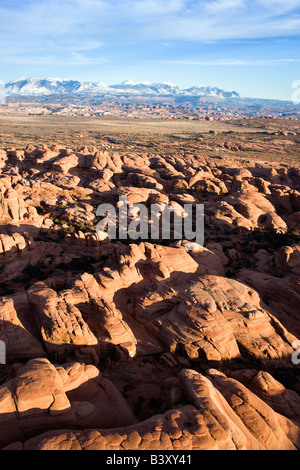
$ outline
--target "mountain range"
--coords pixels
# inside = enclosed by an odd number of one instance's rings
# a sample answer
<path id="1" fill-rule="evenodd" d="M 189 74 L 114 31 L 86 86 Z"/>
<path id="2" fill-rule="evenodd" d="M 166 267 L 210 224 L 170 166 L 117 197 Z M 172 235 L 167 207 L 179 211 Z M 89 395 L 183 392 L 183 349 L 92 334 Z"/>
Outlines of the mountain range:
<path id="1" fill-rule="evenodd" d="M 69 80 L 57 78 L 21 78 L 5 84 L 5 95 L 34 96 L 55 95 L 78 94 L 119 95 L 140 95 L 155 96 L 200 97 L 205 96 L 225 99 L 240 98 L 240 95 L 234 91 L 230 92 L 211 86 L 196 86 L 186 89 L 182 89 L 170 82 L 159 83 L 149 82 L 135 82 L 128 80 L 120 84 L 108 85 L 100 81 L 94 82 L 83 82 L 75 80 Z"/>

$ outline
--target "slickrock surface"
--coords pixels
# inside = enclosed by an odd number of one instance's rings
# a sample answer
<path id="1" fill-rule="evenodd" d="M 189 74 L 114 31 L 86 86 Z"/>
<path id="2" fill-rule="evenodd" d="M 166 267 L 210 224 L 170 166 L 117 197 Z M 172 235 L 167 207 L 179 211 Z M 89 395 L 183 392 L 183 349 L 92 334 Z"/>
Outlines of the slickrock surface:
<path id="1" fill-rule="evenodd" d="M 55 368 L 47 359 L 35 359 L 30 361 L 25 366 L 19 365 L 15 370 L 15 377 L 7 381 L 1 386 L 0 393 L 1 398 L 0 405 L 0 426 L 1 446 L 8 444 L 15 440 L 23 440 L 43 429 L 51 429 L 63 426 L 67 426 L 84 428 L 97 426 L 101 423 L 104 428 L 111 428 L 135 423 L 136 419 L 122 396 L 112 383 L 103 377 L 98 369 L 91 365 L 75 363 L 63 365 Z"/>
<path id="2" fill-rule="evenodd" d="M 172 151 L 160 154 L 101 151 L 85 147 L 79 151 L 68 148 L 28 145 L 25 150 L 7 148 L 0 151 L 0 260 L 0 340 L 5 343 L 6 364 L 0 365 L 0 448 L 26 450 L 46 449 L 77 450 L 198 450 L 202 449 L 295 450 L 300 448 L 300 368 L 293 360 L 300 331 L 300 170 L 283 164 L 258 163 Z M 96 209 L 101 204 L 111 204 L 118 210 L 121 197 L 126 197 L 130 208 L 129 221 L 136 221 L 136 204 L 171 206 L 179 213 L 184 204 L 204 204 L 204 247 L 193 240 L 156 238 L 114 240 L 96 231 Z"/>
<path id="3" fill-rule="evenodd" d="M 173 386 L 176 390 L 180 390 L 182 395 L 182 403 L 174 403 L 174 408 L 161 415 L 157 415 L 141 423 L 111 430 L 88 430 L 84 432 L 68 430 L 49 432 L 33 438 L 23 443 L 17 442 L 10 445 L 7 449 L 46 450 L 143 450 L 147 449 L 168 450 L 267 450 L 279 448 L 283 450 L 296 450 L 300 444 L 299 427 L 296 423 L 275 412 L 272 408 L 236 380 L 227 378 L 224 374 L 209 369 L 207 377 L 192 370 L 183 369 L 174 380 Z"/>

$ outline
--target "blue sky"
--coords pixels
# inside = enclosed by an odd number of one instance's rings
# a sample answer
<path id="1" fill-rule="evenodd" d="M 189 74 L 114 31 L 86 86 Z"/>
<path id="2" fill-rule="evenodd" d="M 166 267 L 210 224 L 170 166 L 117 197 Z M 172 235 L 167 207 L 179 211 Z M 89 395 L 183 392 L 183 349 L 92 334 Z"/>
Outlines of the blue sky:
<path id="1" fill-rule="evenodd" d="M 21 77 L 57 77 L 87 81 L 102 81 L 109 84 L 116 84 L 128 79 L 135 81 L 173 82 L 181 88 L 187 88 L 194 85 L 213 85 L 230 91 L 234 90 L 245 96 L 284 99 L 290 100 L 293 92 L 292 83 L 300 78 L 300 0 L 80 0 L 0 0 L 0 79 L 6 82 Z"/>

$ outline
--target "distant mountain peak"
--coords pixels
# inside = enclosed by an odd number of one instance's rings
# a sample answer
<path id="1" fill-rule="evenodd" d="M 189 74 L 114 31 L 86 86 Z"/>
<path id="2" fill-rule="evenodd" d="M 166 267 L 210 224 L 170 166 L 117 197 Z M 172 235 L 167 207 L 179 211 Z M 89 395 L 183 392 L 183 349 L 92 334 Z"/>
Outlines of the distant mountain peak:
<path id="1" fill-rule="evenodd" d="M 71 81 L 68 79 L 63 79 L 59 77 L 48 77 L 44 80 L 52 81 L 56 82 L 55 81 L 61 82 L 66 81 Z"/>
<path id="2" fill-rule="evenodd" d="M 230 92 L 211 86 L 196 86 L 183 90 L 171 81 L 166 81 L 162 83 L 158 83 L 147 81 L 136 82 L 129 79 L 119 84 L 113 85 L 108 85 L 100 81 L 94 82 L 81 82 L 77 80 L 69 80 L 56 77 L 40 78 L 35 77 L 31 78 L 22 77 L 10 82 L 5 85 L 7 95 L 34 96 L 39 96 L 55 94 L 59 95 L 72 94 L 99 94 L 103 93 L 112 95 L 129 94 L 137 95 L 141 96 L 145 95 L 164 96 L 200 97 L 205 96 L 213 97 L 222 99 L 239 98 L 239 94 L 234 91 Z"/>
<path id="3" fill-rule="evenodd" d="M 128 85 L 132 86 L 141 85 L 152 85 L 153 82 L 149 81 L 145 81 L 135 82 L 131 80 L 127 80 L 123 82 L 122 81 L 121 85 Z"/>
<path id="4" fill-rule="evenodd" d="M 170 81 L 166 81 L 162 83 L 171 87 L 176 87 L 178 86 Z"/>

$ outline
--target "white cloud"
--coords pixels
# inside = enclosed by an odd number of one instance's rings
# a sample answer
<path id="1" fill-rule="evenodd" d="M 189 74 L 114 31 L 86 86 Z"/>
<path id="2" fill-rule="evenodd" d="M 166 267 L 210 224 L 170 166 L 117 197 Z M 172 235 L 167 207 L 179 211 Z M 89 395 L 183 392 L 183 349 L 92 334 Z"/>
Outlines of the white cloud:
<path id="1" fill-rule="evenodd" d="M 106 63 L 108 62 L 106 58 L 102 57 L 98 58 L 94 58 L 86 57 L 82 54 L 77 52 L 72 52 L 71 55 L 73 59 L 74 60 L 70 59 L 68 63 L 72 63 L 72 65 L 76 64 L 86 64 L 90 65 L 95 64 L 101 64 Z"/>
<path id="2" fill-rule="evenodd" d="M 269 66 L 300 62 L 300 59 L 290 58 L 292 59 L 270 59 L 256 60 L 234 59 L 229 59 L 207 60 L 173 60 L 161 61 L 161 63 L 165 63 L 181 65 L 212 66 Z"/>
<path id="3" fill-rule="evenodd" d="M 181 12 L 188 3 L 184 0 L 128 0 L 123 3 L 123 5 L 129 13 L 134 17 L 147 17 L 151 16 L 175 14 Z"/>
<path id="4" fill-rule="evenodd" d="M 267 9 L 274 14 L 282 14 L 287 13 L 300 7 L 300 1 L 298 0 L 257 0 L 258 7 L 259 6 L 261 6 Z"/>
<path id="5" fill-rule="evenodd" d="M 90 44 L 92 49 L 93 45 L 131 41 L 148 40 L 168 41 L 179 40 L 212 41 L 226 39 L 248 39 L 287 36 L 299 36 L 300 26 L 300 0 L 255 0 L 251 1 L 241 0 L 77 0 L 29 0 L 20 5 L 18 9 L 14 8 L 14 2 L 2 0 L 0 8 L 2 42 L 8 47 L 27 40 L 43 42 L 45 50 L 51 41 L 59 44 L 66 50 L 70 50 L 69 45 L 73 42 L 86 44 L 77 50 L 82 50 Z"/>
<path id="6" fill-rule="evenodd" d="M 205 4 L 205 12 L 208 14 L 216 14 L 220 13 L 224 14 L 224 12 L 232 12 L 232 10 L 240 9 L 241 7 L 245 7 L 245 3 L 244 0 L 214 0 L 216 1 L 212 1 Z"/>
<path id="7" fill-rule="evenodd" d="M 255 13 L 251 17 L 249 12 L 249 16 L 243 16 L 223 17 L 211 15 L 200 18 L 199 17 L 167 18 L 148 25 L 144 28 L 143 37 L 159 38 L 161 40 L 173 40 L 208 41 L 236 39 L 256 39 L 278 37 L 286 37 L 299 36 L 300 26 L 300 16 L 285 17 L 283 18 L 261 16 Z"/>
<path id="8" fill-rule="evenodd" d="M 62 58 L 52 55 L 28 55 L 16 56 L 18 55 L 3 58 L 0 54 L 0 60 L 5 62 L 6 64 L 23 66 L 27 65 L 34 66 L 66 66 L 95 65 L 104 64 L 109 62 L 105 57 L 94 58 L 90 58 L 86 57 L 79 53 L 73 52 L 70 56 Z"/>
<path id="9" fill-rule="evenodd" d="M 51 47 L 54 52 L 54 50 L 59 51 L 93 51 L 102 47 L 106 44 L 100 41 L 95 40 L 91 40 L 82 38 L 81 41 L 75 38 L 71 39 L 59 40 L 55 41 L 51 39 L 48 43 L 49 47 Z"/>

